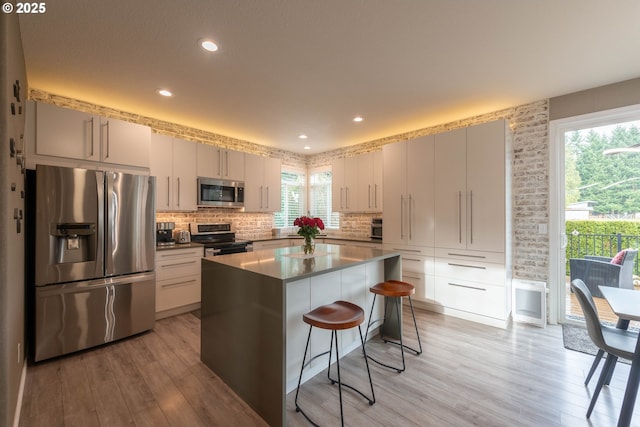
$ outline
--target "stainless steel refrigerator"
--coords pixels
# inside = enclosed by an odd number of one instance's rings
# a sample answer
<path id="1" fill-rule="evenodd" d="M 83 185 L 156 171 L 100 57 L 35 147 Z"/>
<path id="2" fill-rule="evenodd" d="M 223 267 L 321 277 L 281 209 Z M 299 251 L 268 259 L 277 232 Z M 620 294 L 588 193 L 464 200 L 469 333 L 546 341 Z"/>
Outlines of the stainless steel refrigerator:
<path id="1" fill-rule="evenodd" d="M 31 191 L 35 190 L 33 219 L 35 226 L 32 249 L 33 253 L 33 359 L 38 361 L 102 344 L 151 329 L 155 323 L 155 177 L 73 168 L 37 165 Z"/>

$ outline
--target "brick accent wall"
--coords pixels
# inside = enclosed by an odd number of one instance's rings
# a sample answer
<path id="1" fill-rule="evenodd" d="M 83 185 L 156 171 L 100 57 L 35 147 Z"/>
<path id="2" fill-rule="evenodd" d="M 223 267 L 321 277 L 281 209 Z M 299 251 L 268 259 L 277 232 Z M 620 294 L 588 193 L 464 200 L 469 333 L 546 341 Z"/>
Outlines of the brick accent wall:
<path id="1" fill-rule="evenodd" d="M 537 234 L 537 226 L 541 223 L 547 224 L 549 219 L 549 171 L 550 157 L 548 136 L 549 100 L 543 100 L 494 112 L 400 134 L 315 155 L 305 156 L 229 137 L 139 115 L 120 111 L 34 89 L 30 89 L 30 99 L 146 125 L 156 132 L 234 150 L 280 158 L 284 165 L 303 167 L 316 167 L 328 165 L 334 158 L 351 156 L 367 152 L 381 150 L 383 145 L 503 118 L 509 120 L 513 135 L 512 171 L 513 217 L 513 277 L 547 281 L 549 250 L 548 235 Z M 195 213 L 157 213 L 158 221 L 174 221 L 177 229 L 188 229 L 188 222 L 231 222 L 236 226 L 238 237 L 246 239 L 269 238 L 274 218 L 269 214 L 241 213 L 233 210 L 204 208 Z M 370 219 L 380 214 L 342 214 L 340 233 L 352 237 L 368 237 Z"/>

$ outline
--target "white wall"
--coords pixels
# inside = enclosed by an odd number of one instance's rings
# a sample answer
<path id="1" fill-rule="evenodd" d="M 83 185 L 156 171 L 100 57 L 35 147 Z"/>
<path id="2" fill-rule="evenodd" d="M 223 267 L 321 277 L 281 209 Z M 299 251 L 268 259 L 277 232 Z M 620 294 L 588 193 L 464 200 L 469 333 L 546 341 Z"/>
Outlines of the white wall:
<path id="1" fill-rule="evenodd" d="M 24 200 L 21 196 L 24 186 L 24 177 L 15 157 L 10 157 L 10 138 L 14 139 L 17 148 L 24 152 L 20 135 L 24 133 L 24 102 L 28 96 L 25 68 L 17 14 L 4 14 L 0 15 L 0 388 L 0 426 L 13 426 L 18 409 L 17 405 L 19 398 L 25 363 L 24 350 L 25 345 L 24 260 L 24 220 L 21 221 L 21 229 L 19 234 L 14 217 L 14 210 L 24 213 Z M 22 87 L 20 101 L 14 97 L 14 83 L 18 79 Z M 9 110 L 12 103 L 15 108 L 15 115 Z"/>

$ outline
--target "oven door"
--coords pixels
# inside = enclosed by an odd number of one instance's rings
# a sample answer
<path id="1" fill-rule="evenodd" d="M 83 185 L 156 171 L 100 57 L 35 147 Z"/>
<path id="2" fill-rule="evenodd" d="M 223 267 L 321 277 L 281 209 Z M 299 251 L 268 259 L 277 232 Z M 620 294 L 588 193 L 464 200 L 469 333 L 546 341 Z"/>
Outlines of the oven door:
<path id="1" fill-rule="evenodd" d="M 229 246 L 215 247 L 205 247 L 205 256 L 214 256 L 230 254 L 248 252 L 248 246 L 244 245 L 227 245 Z"/>

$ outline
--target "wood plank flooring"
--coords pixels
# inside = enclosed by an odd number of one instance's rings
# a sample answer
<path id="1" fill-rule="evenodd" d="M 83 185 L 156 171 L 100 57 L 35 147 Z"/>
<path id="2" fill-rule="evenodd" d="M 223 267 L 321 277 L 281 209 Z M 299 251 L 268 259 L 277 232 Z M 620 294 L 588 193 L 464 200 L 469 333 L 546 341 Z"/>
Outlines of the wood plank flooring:
<path id="1" fill-rule="evenodd" d="M 590 421 L 584 417 L 596 379 L 587 388 L 582 383 L 594 356 L 563 349 L 561 326 L 551 325 L 545 329 L 519 324 L 503 330 L 429 312 L 416 310 L 424 351 L 421 356 L 406 355 L 407 371 L 402 374 L 371 364 L 377 402 L 372 406 L 353 392 L 343 391 L 346 426 L 615 426 L 629 370 L 629 365 L 619 364 L 611 384 L 603 390 Z M 159 320 L 154 331 L 92 350 L 29 366 L 19 427 L 58 426 L 107 427 L 130 426 L 265 426 L 264 422 L 199 360 L 199 320 L 192 313 Z M 340 425 L 337 386 L 329 384 L 324 373 L 304 384 L 300 396 L 301 406 L 321 425 Z M 361 353 L 355 350 L 341 363 L 343 380 L 364 389 L 368 386 Z M 374 341 L 367 348 L 375 357 L 392 358 L 399 356 L 397 347 Z M 309 426 L 303 416 L 295 412 L 293 391 L 287 398 L 288 426 Z M 411 335 L 410 313 L 405 311 L 405 336 Z M 633 423 L 640 426 L 640 409 L 636 408 Z M 416 345 L 415 338 L 409 340 L 409 345 Z"/>

